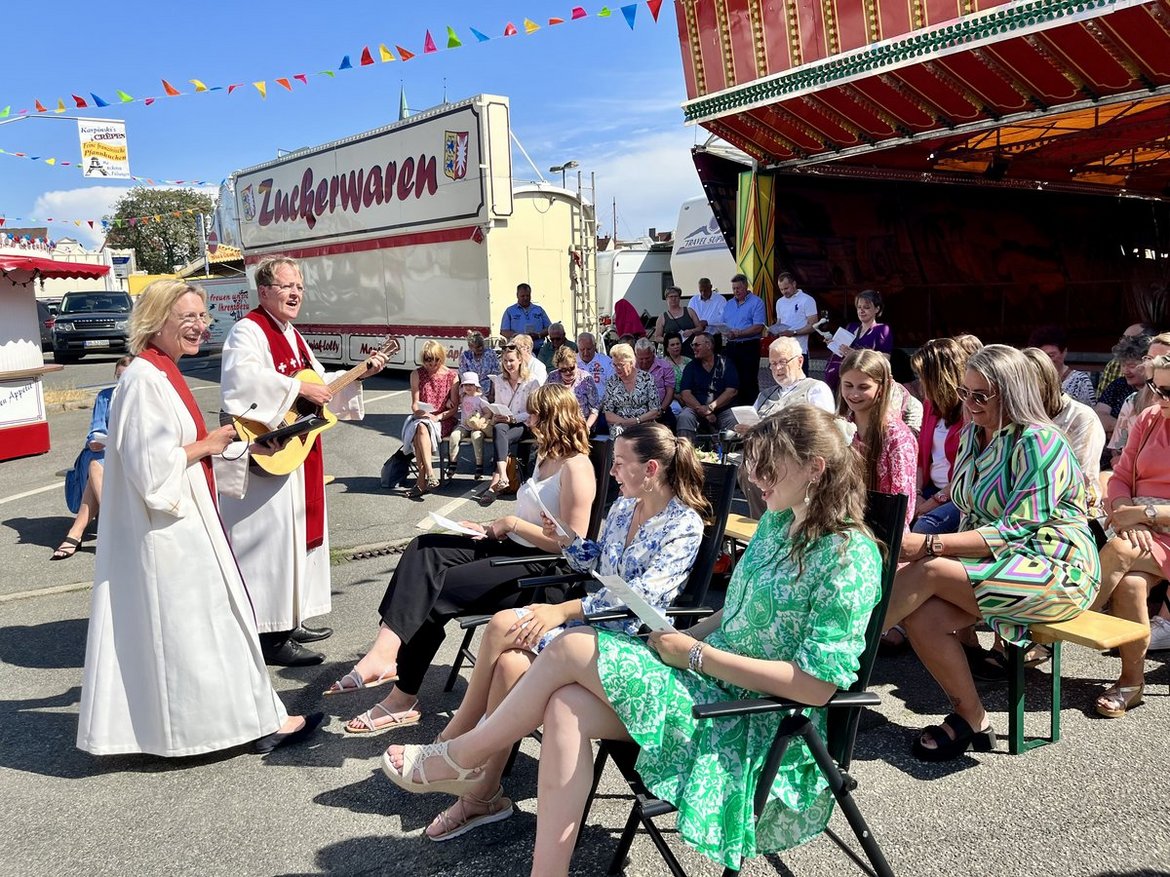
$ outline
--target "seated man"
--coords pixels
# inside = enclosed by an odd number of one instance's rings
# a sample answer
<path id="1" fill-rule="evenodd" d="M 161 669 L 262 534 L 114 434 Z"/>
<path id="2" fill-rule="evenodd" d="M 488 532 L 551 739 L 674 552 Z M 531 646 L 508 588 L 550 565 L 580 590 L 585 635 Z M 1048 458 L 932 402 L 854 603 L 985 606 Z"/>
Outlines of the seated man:
<path id="1" fill-rule="evenodd" d="M 578 348 L 573 342 L 567 340 L 564 326 L 561 322 L 551 323 L 548 329 L 548 338 L 546 343 L 542 345 L 537 358 L 545 367 L 547 372 L 553 369 L 555 356 L 560 347 L 565 346 L 576 352 Z"/>
<path id="2" fill-rule="evenodd" d="M 684 369 L 680 386 L 680 398 L 683 408 L 678 418 L 678 436 L 693 439 L 699 431 L 707 433 L 717 430 L 731 429 L 736 421 L 730 410 L 739 389 L 739 377 L 733 364 L 724 355 L 715 355 L 712 337 L 703 331 L 691 337 L 695 357 Z"/>
<path id="3" fill-rule="evenodd" d="M 675 386 L 674 367 L 667 361 L 658 357 L 656 345 L 646 337 L 637 340 L 634 346 L 636 369 L 648 372 L 654 381 L 658 394 L 661 413 L 657 419 L 673 431 L 676 427 L 676 419 L 671 409 L 675 394 Z"/>

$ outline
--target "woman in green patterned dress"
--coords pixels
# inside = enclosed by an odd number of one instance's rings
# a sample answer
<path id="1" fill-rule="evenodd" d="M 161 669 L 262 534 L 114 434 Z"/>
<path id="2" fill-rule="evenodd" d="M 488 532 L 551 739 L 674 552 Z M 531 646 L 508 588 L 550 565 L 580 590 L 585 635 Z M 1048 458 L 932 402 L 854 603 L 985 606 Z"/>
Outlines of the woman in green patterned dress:
<path id="1" fill-rule="evenodd" d="M 717 862 L 738 868 L 743 858 L 795 846 L 824 830 L 834 799 L 803 743 L 794 742 L 788 750 L 759 824 L 752 813 L 755 785 L 781 716 L 774 714 L 696 722 L 692 706 L 764 692 L 819 706 L 855 679 L 869 617 L 879 595 L 881 563 L 878 548 L 862 523 L 864 495 L 859 460 L 828 413 L 808 405 L 794 405 L 763 421 L 747 434 L 744 459 L 769 508 L 732 579 L 724 610 L 685 632 L 653 633 L 648 643 L 622 633 L 578 627 L 556 638 L 492 716 L 474 730 L 451 741 L 422 746 L 391 746 L 383 758 L 383 771 L 406 790 L 458 792 L 476 781 L 483 760 L 543 724 L 537 835 L 531 874 L 544 876 L 566 874 L 592 776 L 592 739 L 635 740 L 642 748 L 636 765 L 649 789 L 679 808 L 678 830 L 686 842 Z M 815 720 L 824 732 L 824 711 L 814 709 Z"/>
<path id="2" fill-rule="evenodd" d="M 1005 642 L 1026 645 L 1030 623 L 1068 621 L 1090 606 L 1099 587 L 1100 567 L 1094 540 L 1088 528 L 1084 478 L 1073 451 L 1046 414 L 1029 361 L 1020 350 L 1002 345 L 989 345 L 970 356 L 959 394 L 970 422 L 964 427 L 953 468 L 950 495 L 963 514 L 959 532 L 952 534 L 905 534 L 902 544 L 902 559 L 909 562 L 899 570 L 884 625 L 903 624 L 918 656 L 952 702 L 954 710 L 941 724 L 928 726 L 913 745 L 913 753 L 923 761 L 951 760 L 971 749 L 990 752 L 996 741 L 956 632 L 983 619 Z"/>

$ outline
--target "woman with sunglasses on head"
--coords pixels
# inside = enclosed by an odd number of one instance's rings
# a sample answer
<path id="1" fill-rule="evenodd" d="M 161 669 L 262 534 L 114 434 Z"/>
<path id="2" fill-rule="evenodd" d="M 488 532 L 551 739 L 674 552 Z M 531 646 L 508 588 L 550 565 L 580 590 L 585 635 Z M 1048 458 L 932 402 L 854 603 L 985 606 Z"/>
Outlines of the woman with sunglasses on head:
<path id="1" fill-rule="evenodd" d="M 536 470 L 517 495 L 516 512 L 486 523 L 461 522 L 476 535 L 433 533 L 414 538 L 401 557 L 379 607 L 380 624 L 374 644 L 348 674 L 335 682 L 324 694 L 335 695 L 395 682 L 389 696 L 346 724 L 347 733 L 368 734 L 417 724 L 422 716 L 417 697 L 423 679 L 443 641 L 445 624 L 460 613 L 491 612 L 527 604 L 534 592 L 516 589 L 515 582 L 526 577 L 567 572 L 567 567 L 555 565 L 551 568 L 546 555 L 560 553 L 560 543 L 544 534 L 540 503 L 576 533 L 586 533 L 596 491 L 596 482 L 586 430 L 574 395 L 564 386 L 549 385 L 535 389 L 528 398 L 528 420 L 537 444 Z M 492 558 L 532 558 L 532 562 L 493 566 Z"/>
<path id="2" fill-rule="evenodd" d="M 1089 607 L 1097 593 L 1100 571 L 1095 543 L 1088 528 L 1084 477 L 1070 446 L 1044 410 L 1030 363 L 1021 351 L 1002 345 L 988 345 L 970 357 L 958 392 L 969 420 L 962 433 L 950 487 L 951 497 L 963 514 L 959 532 L 952 534 L 907 534 L 903 537 L 902 558 L 885 623 L 886 629 L 902 623 L 917 654 L 955 708 L 940 725 L 927 726 L 913 744 L 913 753 L 923 761 L 951 760 L 971 749 L 990 752 L 996 741 L 956 632 L 983 619 L 1007 642 L 1025 646 L 1031 621 L 1067 621 Z"/>
<path id="3" fill-rule="evenodd" d="M 1095 709 L 1101 715 L 1113 718 L 1123 716 L 1127 710 L 1142 703 L 1144 684 L 1144 659 L 1147 651 L 1170 649 L 1170 609 L 1164 600 L 1154 618 L 1149 618 L 1147 600 L 1151 589 L 1161 580 L 1170 577 L 1170 355 L 1160 354 L 1147 362 L 1148 387 L 1157 401 L 1138 415 L 1108 485 L 1106 505 L 1113 536 L 1101 551 L 1102 584 L 1095 606 L 1102 606 L 1108 601 L 1110 614 L 1150 626 L 1149 638 L 1119 646 L 1122 664 L 1120 678 L 1096 700 Z"/>
<path id="4" fill-rule="evenodd" d="M 411 449 L 417 460 L 418 475 L 416 484 L 407 495 L 417 500 L 425 493 L 438 487 L 440 479 L 432 466 L 433 456 L 438 453 L 441 441 L 445 440 L 455 427 L 459 411 L 458 398 L 455 389 L 458 385 L 458 374 L 445 365 L 446 351 L 442 344 L 435 340 L 428 340 L 422 346 L 422 365 L 410 375 L 411 415 L 403 426 L 402 447 Z"/>
<path id="5" fill-rule="evenodd" d="M 592 739 L 633 740 L 640 746 L 637 768 L 649 790 L 678 807 L 678 832 L 686 843 L 714 861 L 738 870 L 744 858 L 793 847 L 823 832 L 832 812 L 834 798 L 805 745 L 788 748 L 760 820 L 753 818 L 753 799 L 769 746 L 784 715 L 777 713 L 697 721 L 692 712 L 695 705 L 766 694 L 810 704 L 810 717 L 824 736 L 827 712 L 815 708 L 855 681 L 870 616 L 881 591 L 881 557 L 870 532 L 863 523 L 865 494 L 858 460 L 830 414 L 800 403 L 756 424 L 745 439 L 744 459 L 769 508 L 732 576 L 723 609 L 683 632 L 654 632 L 647 643 L 624 632 L 577 626 L 555 637 L 490 717 L 462 735 L 427 746 L 391 747 L 383 757 L 383 770 L 392 781 L 411 792 L 444 791 L 462 795 L 480 782 L 491 757 L 543 724 L 535 849 L 530 874 L 540 877 L 566 875 L 593 773 Z"/>
<path id="6" fill-rule="evenodd" d="M 508 459 L 515 454 L 526 429 L 529 416 L 527 403 L 532 392 L 538 388 L 539 382 L 530 376 L 519 349 L 512 343 L 504 347 L 500 360 L 501 373 L 490 377 L 492 392 L 492 401 L 509 409 L 508 415 L 496 413 L 492 416 L 495 453 L 495 467 L 490 484 L 479 499 L 481 504 L 488 505 L 508 488 Z"/>
<path id="7" fill-rule="evenodd" d="M 577 353 L 565 344 L 557 349 L 553 360 L 554 370 L 548 377 L 547 384 L 561 384 L 572 390 L 580 406 L 588 431 L 592 436 L 599 413 L 600 401 L 597 386 L 590 373 L 578 367 Z"/>

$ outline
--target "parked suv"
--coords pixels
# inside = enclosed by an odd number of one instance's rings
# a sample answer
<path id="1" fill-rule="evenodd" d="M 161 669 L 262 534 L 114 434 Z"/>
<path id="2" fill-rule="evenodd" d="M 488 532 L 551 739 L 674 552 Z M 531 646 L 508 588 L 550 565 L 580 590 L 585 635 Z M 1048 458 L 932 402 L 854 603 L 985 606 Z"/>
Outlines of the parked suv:
<path id="1" fill-rule="evenodd" d="M 36 303 L 40 333 L 41 347 L 42 351 L 51 351 L 53 348 L 53 328 L 55 320 L 53 312 L 48 303 L 38 299 Z"/>
<path id="2" fill-rule="evenodd" d="M 75 362 L 88 352 L 126 352 L 128 348 L 128 323 L 132 302 L 129 295 L 122 292 L 107 291 L 103 292 L 68 292 L 62 299 L 53 329 L 53 361 L 60 363 Z"/>

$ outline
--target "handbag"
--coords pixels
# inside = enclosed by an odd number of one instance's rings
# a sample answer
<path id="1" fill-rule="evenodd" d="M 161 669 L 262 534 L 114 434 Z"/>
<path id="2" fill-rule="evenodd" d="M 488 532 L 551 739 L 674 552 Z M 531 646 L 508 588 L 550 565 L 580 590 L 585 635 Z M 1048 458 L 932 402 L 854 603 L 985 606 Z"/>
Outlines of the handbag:
<path id="1" fill-rule="evenodd" d="M 519 467 L 517 458 L 510 454 L 507 459 L 506 470 L 507 484 L 506 493 L 512 494 L 516 493 L 521 485 L 521 480 L 519 472 Z"/>

